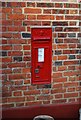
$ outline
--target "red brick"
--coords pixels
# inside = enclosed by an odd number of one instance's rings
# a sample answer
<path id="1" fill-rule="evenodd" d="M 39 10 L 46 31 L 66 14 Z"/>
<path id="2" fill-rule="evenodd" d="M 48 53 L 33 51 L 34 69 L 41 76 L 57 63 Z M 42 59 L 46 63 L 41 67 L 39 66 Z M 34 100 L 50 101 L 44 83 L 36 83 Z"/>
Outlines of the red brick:
<path id="1" fill-rule="evenodd" d="M 43 94 L 49 94 L 51 92 L 48 90 L 44 90 L 43 88 L 42 93 Z"/>
<path id="2" fill-rule="evenodd" d="M 27 7 L 35 7 L 35 2 L 27 2 Z"/>
<path id="3" fill-rule="evenodd" d="M 69 24 L 71 26 L 76 26 L 77 24 L 77 22 L 75 21 L 70 21 Z"/>
<path id="4" fill-rule="evenodd" d="M 53 56 L 52 60 L 53 58 L 53 61 L 55 61 L 57 60 L 57 56 Z"/>
<path id="5" fill-rule="evenodd" d="M 64 93 L 64 98 L 76 97 L 78 97 L 78 93 L 66 93 L 65 95 Z"/>
<path id="6" fill-rule="evenodd" d="M 51 24 L 51 22 L 49 21 L 42 21 L 42 25 L 46 26 L 50 26 Z"/>
<path id="7" fill-rule="evenodd" d="M 58 71 L 66 71 L 67 69 L 67 67 L 65 66 L 59 66 L 58 69 Z"/>
<path id="8" fill-rule="evenodd" d="M 67 56 L 65 55 L 61 56 L 58 56 L 58 60 L 67 60 Z"/>
<path id="9" fill-rule="evenodd" d="M 70 3 L 64 3 L 64 7 L 67 8 L 79 8 L 79 5 L 78 4 Z"/>
<path id="10" fill-rule="evenodd" d="M 24 26 L 31 25 L 36 25 L 40 26 L 41 25 L 41 21 L 35 21 L 37 20 L 33 21 L 25 21 L 23 22 Z"/>
<path id="11" fill-rule="evenodd" d="M 23 103 L 19 102 L 21 103 L 16 103 L 16 105 L 17 107 L 24 106 L 24 101 Z"/>
<path id="12" fill-rule="evenodd" d="M 24 80 L 24 84 L 30 84 L 30 80 Z"/>
<path id="13" fill-rule="evenodd" d="M 52 15 L 38 15 L 37 18 L 39 20 L 54 20 L 54 16 Z"/>
<path id="14" fill-rule="evenodd" d="M 24 20 L 25 19 L 25 15 L 23 14 L 9 14 L 8 17 L 8 19 L 13 20 Z"/>
<path id="15" fill-rule="evenodd" d="M 16 33 L 14 31 L 13 36 L 14 39 L 17 38 L 21 39 L 21 34 L 19 33 L 20 32 Z"/>
<path id="16" fill-rule="evenodd" d="M 25 79 L 26 78 L 26 74 L 15 74 L 13 75 L 9 75 L 9 80 L 21 79 Z"/>
<path id="17" fill-rule="evenodd" d="M 20 39 L 12 39 L 8 41 L 8 44 L 26 44 L 26 40 Z"/>
<path id="18" fill-rule="evenodd" d="M 40 94 L 40 90 L 32 90 L 28 91 L 24 91 L 24 95 L 33 95 Z"/>
<path id="19" fill-rule="evenodd" d="M 62 88 L 62 83 L 55 83 L 53 86 L 54 90 L 56 88 Z"/>
<path id="20" fill-rule="evenodd" d="M 45 14 L 51 14 L 51 9 L 44 9 L 43 12 Z"/>
<path id="21" fill-rule="evenodd" d="M 62 99 L 58 100 L 54 100 L 52 101 L 53 105 L 55 102 L 56 104 L 59 103 L 66 103 L 68 101 L 65 99 Z"/>
<path id="22" fill-rule="evenodd" d="M 64 87 L 73 87 L 74 85 L 74 87 L 78 86 L 78 82 L 77 82 L 73 81 L 75 82 L 70 82 L 64 83 Z"/>
<path id="23" fill-rule="evenodd" d="M 25 101 L 25 97 L 14 97 L 6 99 L 9 101 L 7 102 L 21 102 Z"/>
<path id="24" fill-rule="evenodd" d="M 10 69 L 3 69 L 2 72 L 2 74 L 8 74 L 12 73 L 12 70 Z"/>
<path id="25" fill-rule="evenodd" d="M 12 33 L 2 33 L 2 37 L 5 38 L 12 38 Z"/>
<path id="26" fill-rule="evenodd" d="M 64 61 L 64 65 L 71 65 L 78 64 L 78 61 Z"/>
<path id="27" fill-rule="evenodd" d="M 41 95 L 37 97 L 37 100 L 50 100 L 54 97 L 51 95 Z"/>
<path id="28" fill-rule="evenodd" d="M 25 31 L 25 27 L 8 27 L 8 31 L 13 32 L 19 31 L 17 32 Z"/>
<path id="29" fill-rule="evenodd" d="M 79 12 L 76 10 L 69 10 L 69 14 L 77 14 Z"/>
<path id="30" fill-rule="evenodd" d="M 22 56 L 23 52 L 22 54 L 22 51 L 12 51 L 7 53 L 9 54 L 7 55 L 12 56 Z"/>
<path id="31" fill-rule="evenodd" d="M 7 40 L 2 39 L 2 44 L 7 44 Z"/>
<path id="32" fill-rule="evenodd" d="M 56 20 L 64 20 L 64 16 L 56 16 Z"/>
<path id="33" fill-rule="evenodd" d="M 2 58 L 2 62 L 11 62 L 12 60 L 12 58 L 10 57 L 5 57 L 7 58 Z"/>
<path id="34" fill-rule="evenodd" d="M 69 88 L 68 87 L 67 92 L 74 92 L 75 91 L 75 87 L 71 87 L 73 88 Z"/>
<path id="35" fill-rule="evenodd" d="M 26 3 L 24 2 L 7 2 L 7 7 L 26 7 Z"/>
<path id="36" fill-rule="evenodd" d="M 6 19 L 6 14 L 4 13 L 3 12 L 1 17 L 3 21 L 4 20 Z"/>
<path id="37" fill-rule="evenodd" d="M 20 45 L 14 45 L 13 48 L 13 50 L 22 50 L 22 46 Z"/>
<path id="38" fill-rule="evenodd" d="M 12 46 L 10 45 L 6 45 L 8 46 L 2 46 L 2 50 L 12 50 Z"/>
<path id="39" fill-rule="evenodd" d="M 13 13 L 22 13 L 22 9 L 20 8 L 13 8 Z"/>
<path id="40" fill-rule="evenodd" d="M 63 54 L 76 54 L 76 50 L 63 50 Z"/>
<path id="41" fill-rule="evenodd" d="M 76 70 L 75 66 L 68 66 L 68 70 Z"/>
<path id="42" fill-rule="evenodd" d="M 64 43 L 78 43 L 78 39 L 74 39 L 73 38 L 69 39 L 64 39 Z"/>
<path id="43" fill-rule="evenodd" d="M 58 8 L 62 8 L 63 6 L 63 4 L 61 3 L 55 3 L 55 7 Z"/>
<path id="44" fill-rule="evenodd" d="M 67 78 L 65 77 L 66 78 L 61 77 L 53 79 L 53 82 L 58 82 L 56 83 L 61 82 L 62 82 L 62 83 L 67 81 Z"/>
<path id="45" fill-rule="evenodd" d="M 3 26 L 7 25 L 5 26 L 12 25 L 12 21 L 10 20 L 2 20 L 2 26 L 5 25 Z"/>
<path id="46" fill-rule="evenodd" d="M 14 22 L 14 26 L 19 26 L 17 25 L 22 26 L 22 20 L 18 21 L 14 20 L 16 21 L 12 21 Z"/>
<path id="47" fill-rule="evenodd" d="M 79 20 L 79 16 L 65 16 L 65 20 Z"/>
<path id="48" fill-rule="evenodd" d="M 24 47 L 23 45 L 23 50 L 30 50 L 30 46 L 29 45 L 25 45 Z"/>
<path id="49" fill-rule="evenodd" d="M 17 91 L 12 94 L 15 96 L 22 96 L 22 91 Z"/>
<path id="50" fill-rule="evenodd" d="M 72 43 L 74 44 L 69 44 L 69 48 L 76 48 L 76 44 Z"/>
<path id="51" fill-rule="evenodd" d="M 61 49 L 67 49 L 68 45 L 67 47 L 67 44 L 61 44 L 56 46 L 58 47 L 56 48 Z"/>
<path id="52" fill-rule="evenodd" d="M 12 8 L 3 8 L 2 11 L 4 13 L 11 13 L 12 12 Z"/>
<path id="53" fill-rule="evenodd" d="M 55 31 L 62 31 L 64 29 L 61 27 L 55 27 Z"/>
<path id="54" fill-rule="evenodd" d="M 61 94 L 57 94 L 56 96 L 55 94 L 55 99 L 60 98 L 58 99 L 62 98 L 63 95 Z"/>
<path id="55" fill-rule="evenodd" d="M 25 103 L 25 106 L 28 106 L 37 105 L 35 106 L 40 105 L 42 104 L 42 101 L 37 101 L 35 102 L 29 102 Z"/>
<path id="56" fill-rule="evenodd" d="M 8 66 L 9 68 L 20 67 L 26 67 L 26 64 L 24 63 L 9 63 Z"/>
<path id="57" fill-rule="evenodd" d="M 54 73 L 53 74 L 54 79 L 55 78 L 62 77 L 62 73 L 58 72 Z"/>
<path id="58" fill-rule="evenodd" d="M 27 19 L 30 20 L 36 20 L 36 15 L 27 15 Z"/>
<path id="59" fill-rule="evenodd" d="M 34 101 L 35 100 L 35 96 L 28 96 L 24 99 L 26 99 L 26 101 Z"/>
<path id="60" fill-rule="evenodd" d="M 3 104 L 2 107 L 5 108 L 9 108 L 14 107 L 14 104 L 12 103 L 5 103 L 7 104 Z"/>
<path id="61" fill-rule="evenodd" d="M 67 91 L 66 90 L 65 88 L 56 88 L 58 89 L 51 90 L 51 94 L 59 93 L 63 93 Z"/>
<path id="62" fill-rule="evenodd" d="M 30 68 L 23 68 L 22 71 L 24 73 L 26 73 L 30 72 Z"/>
<path id="63" fill-rule="evenodd" d="M 72 27 L 67 28 L 67 27 L 63 30 L 66 32 L 79 32 L 81 30 L 78 28 L 72 28 L 74 27 L 70 28 Z"/>
<path id="64" fill-rule="evenodd" d="M 39 14 L 43 11 L 41 9 L 35 8 L 25 8 L 24 11 L 24 13 L 28 13 L 35 14 Z"/>
<path id="65" fill-rule="evenodd" d="M 16 68 L 12 69 L 12 72 L 15 73 L 21 73 L 21 68 Z"/>

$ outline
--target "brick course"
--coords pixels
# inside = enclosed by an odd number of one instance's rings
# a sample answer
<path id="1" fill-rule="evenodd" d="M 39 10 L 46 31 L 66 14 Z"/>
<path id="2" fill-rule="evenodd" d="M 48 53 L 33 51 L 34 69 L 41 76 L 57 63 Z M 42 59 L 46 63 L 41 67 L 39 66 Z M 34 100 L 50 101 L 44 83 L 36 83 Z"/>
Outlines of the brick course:
<path id="1" fill-rule="evenodd" d="M 20 2 L 2 2 L 2 38 L 2 69 L 3 67 L 2 74 L 3 74 L 2 81 L 3 85 L 2 86 L 3 104 L 3 108 L 35 105 L 48 104 L 63 103 L 74 102 L 79 101 L 79 93 L 81 84 L 79 84 L 81 79 L 81 71 L 80 73 L 81 67 L 81 55 L 80 46 L 81 48 L 80 41 L 81 35 L 80 31 L 79 26 L 81 23 L 79 20 L 80 19 L 79 15 L 79 11 L 81 12 L 79 9 L 79 3 L 75 0 L 75 3 L 71 0 L 64 2 L 61 0 L 61 3 L 57 3 L 57 1 L 53 0 L 47 2 L 44 0 L 40 1 L 42 2 L 37 1 Z M 52 58 L 52 63 L 51 84 L 49 85 L 32 85 L 31 82 L 31 26 L 44 26 L 51 26 L 52 28 L 52 49 L 53 53 Z"/>

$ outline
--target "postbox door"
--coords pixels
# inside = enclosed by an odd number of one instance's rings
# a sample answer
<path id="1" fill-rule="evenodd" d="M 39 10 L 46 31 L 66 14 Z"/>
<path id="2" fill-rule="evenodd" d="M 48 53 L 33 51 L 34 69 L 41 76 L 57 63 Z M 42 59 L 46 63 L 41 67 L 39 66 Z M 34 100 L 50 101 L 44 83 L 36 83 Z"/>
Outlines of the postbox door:
<path id="1" fill-rule="evenodd" d="M 51 75 L 50 70 L 51 72 L 51 62 L 50 64 L 51 59 L 50 54 L 50 50 L 49 46 L 45 46 L 41 45 L 43 46 L 34 47 L 33 50 L 33 62 L 32 67 L 33 65 L 32 73 L 33 71 L 32 75 L 33 73 L 32 77 L 33 83 L 41 84 L 44 83 L 50 83 Z"/>
<path id="2" fill-rule="evenodd" d="M 51 82 L 51 65 L 52 61 L 51 63 L 52 59 L 51 61 L 52 55 L 52 30 L 53 29 L 49 28 L 45 27 L 47 28 L 32 28 L 31 32 L 32 34 L 32 38 L 31 40 L 32 44 L 31 48 L 32 52 L 31 50 L 32 60 L 32 70 L 31 68 L 32 74 L 32 84 L 50 84 Z"/>

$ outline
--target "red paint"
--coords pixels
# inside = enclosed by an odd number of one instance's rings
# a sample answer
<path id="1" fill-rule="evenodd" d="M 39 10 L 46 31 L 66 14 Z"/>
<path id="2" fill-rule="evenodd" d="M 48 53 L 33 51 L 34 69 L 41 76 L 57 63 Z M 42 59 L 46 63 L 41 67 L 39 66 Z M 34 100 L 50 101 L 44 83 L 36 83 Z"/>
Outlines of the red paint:
<path id="1" fill-rule="evenodd" d="M 71 103 L 69 104 L 60 104 L 52 105 L 54 104 L 50 105 L 42 105 L 38 106 L 28 107 L 15 108 L 3 109 L 3 113 L 2 116 L 4 120 L 5 118 L 5 120 L 9 118 L 13 118 L 17 119 L 19 118 L 21 120 L 21 119 L 24 120 L 25 117 L 26 119 L 27 120 L 33 120 L 33 119 L 35 116 L 43 114 L 44 115 L 49 115 L 53 117 L 54 119 L 55 120 L 79 120 L 79 109 L 81 108 L 81 104 L 79 103 Z"/>
<path id="2" fill-rule="evenodd" d="M 51 81 L 51 71 L 52 55 L 52 29 L 50 28 L 43 28 L 39 27 L 41 28 L 32 28 L 31 32 L 32 36 L 32 53 L 31 51 L 32 59 L 32 84 L 49 84 Z"/>

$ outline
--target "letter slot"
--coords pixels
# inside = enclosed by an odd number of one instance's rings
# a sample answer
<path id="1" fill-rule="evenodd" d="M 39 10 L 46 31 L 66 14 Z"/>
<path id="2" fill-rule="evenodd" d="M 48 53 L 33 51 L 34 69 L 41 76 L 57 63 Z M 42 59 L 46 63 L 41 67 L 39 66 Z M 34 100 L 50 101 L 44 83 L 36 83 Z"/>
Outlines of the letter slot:
<path id="1" fill-rule="evenodd" d="M 31 61 L 32 59 L 31 65 L 32 63 L 32 79 L 31 77 L 32 84 L 50 84 L 51 82 L 51 71 L 52 55 L 52 28 L 50 27 L 35 27 L 31 28 L 31 36 L 32 34 L 31 41 L 31 59 L 32 57 Z"/>

